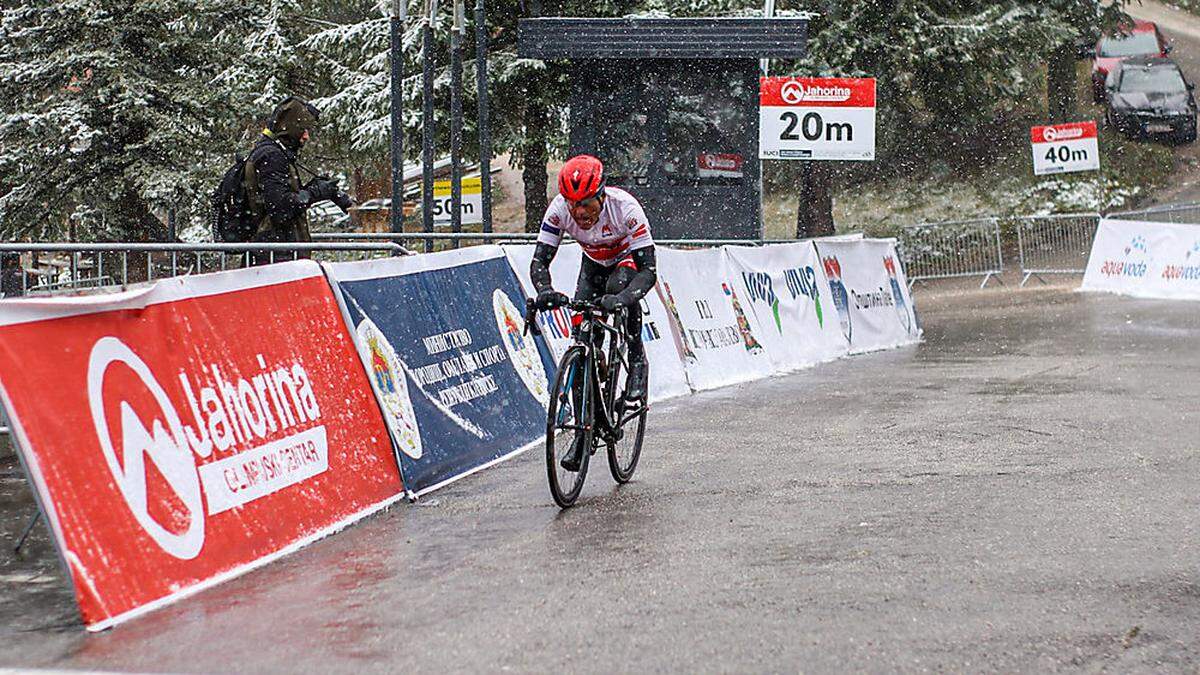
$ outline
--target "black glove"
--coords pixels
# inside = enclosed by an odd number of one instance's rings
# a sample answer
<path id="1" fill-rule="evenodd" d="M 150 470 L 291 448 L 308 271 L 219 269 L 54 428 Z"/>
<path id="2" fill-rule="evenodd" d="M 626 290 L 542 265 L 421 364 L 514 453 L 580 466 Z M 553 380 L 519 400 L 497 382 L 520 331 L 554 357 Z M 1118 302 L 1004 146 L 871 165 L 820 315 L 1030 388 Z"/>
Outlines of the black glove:
<path id="1" fill-rule="evenodd" d="M 354 201 L 348 194 L 343 191 L 339 191 L 332 199 L 335 205 L 345 214 L 351 207 L 355 205 Z"/>
<path id="2" fill-rule="evenodd" d="M 538 293 L 536 302 L 539 309 L 544 310 L 548 310 L 569 304 L 569 298 L 564 294 L 551 289 L 544 289 Z"/>
<path id="3" fill-rule="evenodd" d="M 322 178 L 315 178 L 307 184 L 301 194 L 308 193 L 307 205 L 311 205 L 321 201 L 334 199 L 339 191 L 336 181 Z"/>
<path id="4" fill-rule="evenodd" d="M 617 294 L 608 294 L 601 297 L 599 301 L 599 305 L 608 312 L 612 312 L 621 307 L 626 307 L 633 304 L 633 300 L 625 290 Z"/>

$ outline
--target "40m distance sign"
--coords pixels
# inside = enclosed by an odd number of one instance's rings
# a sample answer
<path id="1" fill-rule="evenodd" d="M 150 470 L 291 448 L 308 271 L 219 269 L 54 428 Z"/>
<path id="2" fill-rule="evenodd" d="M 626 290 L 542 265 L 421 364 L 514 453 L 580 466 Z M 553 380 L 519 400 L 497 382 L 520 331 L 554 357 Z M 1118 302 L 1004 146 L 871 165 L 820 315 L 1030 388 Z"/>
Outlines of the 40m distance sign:
<path id="1" fill-rule="evenodd" d="M 1096 123 L 1092 121 L 1086 122 L 1032 127 L 1031 134 L 1033 163 L 1035 175 L 1042 175 L 1099 170 L 1100 164 Z"/>
<path id="2" fill-rule="evenodd" d="M 874 78 L 829 78 L 763 77 L 760 81 L 760 121 L 759 155 L 760 159 L 872 161 L 875 157 L 876 113 L 876 82 Z"/>

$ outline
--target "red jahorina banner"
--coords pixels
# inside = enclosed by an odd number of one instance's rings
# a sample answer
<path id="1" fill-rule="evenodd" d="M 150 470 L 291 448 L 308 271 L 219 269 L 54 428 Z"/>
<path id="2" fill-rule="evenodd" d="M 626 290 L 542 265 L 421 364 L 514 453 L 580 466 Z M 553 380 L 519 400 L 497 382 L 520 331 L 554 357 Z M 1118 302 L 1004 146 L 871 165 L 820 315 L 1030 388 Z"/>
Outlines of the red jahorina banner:
<path id="1" fill-rule="evenodd" d="M 761 77 L 760 82 L 760 107 L 829 107 L 872 108 L 876 107 L 876 80 L 872 78 L 815 78 L 793 77 Z"/>
<path id="2" fill-rule="evenodd" d="M 1031 128 L 1031 140 L 1032 144 L 1055 143 L 1092 138 L 1097 138 L 1098 134 L 1096 121 L 1081 122 L 1042 126 L 1035 126 Z"/>
<path id="3" fill-rule="evenodd" d="M 398 499 L 404 490 L 387 431 L 331 289 L 316 262 L 300 261 L 258 268 L 165 280 L 143 288 L 113 295 L 0 301 L 0 387 L 27 469 L 70 574 L 85 624 L 96 631 L 231 577 L 298 548 Z"/>

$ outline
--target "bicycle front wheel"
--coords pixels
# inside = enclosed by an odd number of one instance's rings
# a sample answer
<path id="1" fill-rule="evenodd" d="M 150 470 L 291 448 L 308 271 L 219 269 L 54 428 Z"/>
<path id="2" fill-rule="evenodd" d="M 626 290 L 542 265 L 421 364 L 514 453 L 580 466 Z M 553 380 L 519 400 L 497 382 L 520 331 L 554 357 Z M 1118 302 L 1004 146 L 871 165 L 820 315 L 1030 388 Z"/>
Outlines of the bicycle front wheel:
<path id="1" fill-rule="evenodd" d="M 560 362 L 549 404 L 546 434 L 546 465 L 550 490 L 555 502 L 562 508 L 570 507 L 579 496 L 586 476 L 593 440 L 594 409 L 586 355 L 582 347 L 573 347 L 567 351 Z M 564 460 L 573 450 L 582 454 L 577 469 L 573 471 L 563 466 Z"/>

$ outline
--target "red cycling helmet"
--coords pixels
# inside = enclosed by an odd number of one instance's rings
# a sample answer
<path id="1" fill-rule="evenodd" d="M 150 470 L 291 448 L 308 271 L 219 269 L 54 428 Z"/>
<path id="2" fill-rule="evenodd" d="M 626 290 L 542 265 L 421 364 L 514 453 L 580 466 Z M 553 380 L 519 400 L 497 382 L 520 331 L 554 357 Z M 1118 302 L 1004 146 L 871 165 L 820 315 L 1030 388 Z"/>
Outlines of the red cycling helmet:
<path id="1" fill-rule="evenodd" d="M 589 155 L 578 155 L 569 159 L 563 166 L 559 173 L 559 190 L 563 197 L 569 201 L 576 202 L 585 200 L 602 193 L 605 185 L 605 180 L 602 162 L 596 157 Z"/>

